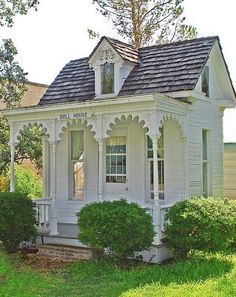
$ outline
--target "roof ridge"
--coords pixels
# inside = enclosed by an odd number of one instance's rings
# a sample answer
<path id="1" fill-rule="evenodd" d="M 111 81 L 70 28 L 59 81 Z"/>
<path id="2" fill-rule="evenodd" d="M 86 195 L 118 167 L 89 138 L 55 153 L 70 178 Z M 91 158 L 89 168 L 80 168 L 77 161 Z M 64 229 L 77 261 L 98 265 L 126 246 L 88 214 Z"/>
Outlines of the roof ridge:
<path id="1" fill-rule="evenodd" d="M 158 48 L 170 46 L 183 44 L 190 43 L 198 41 L 205 40 L 214 39 L 219 41 L 219 36 L 215 36 L 217 35 L 213 36 L 209 36 L 196 38 L 180 41 L 170 42 L 172 43 L 159 44 L 148 46 L 140 47 L 138 50 L 154 48 Z"/>
<path id="2" fill-rule="evenodd" d="M 104 36 L 104 38 L 107 38 L 109 40 L 121 43 L 126 46 L 128 46 L 132 48 L 134 50 L 138 51 L 134 46 L 130 44 L 115 38 L 109 37 Z"/>
<path id="3" fill-rule="evenodd" d="M 69 61 L 66 65 L 69 63 L 76 61 L 84 60 L 90 58 L 88 56 L 86 57 L 79 58 L 77 59 L 73 59 Z"/>

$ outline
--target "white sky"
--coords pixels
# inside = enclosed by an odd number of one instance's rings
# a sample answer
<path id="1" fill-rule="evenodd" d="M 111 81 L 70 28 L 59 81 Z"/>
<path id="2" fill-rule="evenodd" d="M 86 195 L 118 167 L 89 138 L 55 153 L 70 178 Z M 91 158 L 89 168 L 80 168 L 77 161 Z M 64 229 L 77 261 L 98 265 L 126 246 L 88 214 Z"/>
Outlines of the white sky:
<path id="1" fill-rule="evenodd" d="M 28 80 L 36 82 L 50 84 L 54 79 L 64 65 L 70 60 L 88 56 L 96 44 L 96 40 L 89 40 L 87 32 L 87 27 L 98 31 L 102 35 L 121 38 L 112 29 L 112 24 L 107 21 L 104 17 L 97 13 L 91 0 L 40 0 L 40 4 L 37 12 L 32 11 L 26 16 L 18 16 L 15 20 L 15 24 L 12 28 L 2 30 L 2 38 L 12 38 L 19 52 L 17 59 L 25 71 L 29 73 Z M 187 23 L 196 26 L 199 33 L 199 37 L 206 36 L 219 35 L 223 51 L 235 88 L 236 86 L 236 46 L 235 37 L 236 23 L 235 18 L 236 4 L 236 0 L 224 0 L 223 2 L 219 0 L 185 0 L 185 15 L 187 19 Z M 236 142 L 236 123 L 236 110 L 231 111 L 226 111 L 224 133 L 226 142 Z"/>

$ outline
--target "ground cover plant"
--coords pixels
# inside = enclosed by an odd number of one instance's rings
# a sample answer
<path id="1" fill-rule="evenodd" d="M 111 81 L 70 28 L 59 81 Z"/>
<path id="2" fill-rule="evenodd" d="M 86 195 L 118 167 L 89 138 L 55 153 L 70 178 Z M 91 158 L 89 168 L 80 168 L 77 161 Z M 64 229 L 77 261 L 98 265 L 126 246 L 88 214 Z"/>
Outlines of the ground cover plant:
<path id="1" fill-rule="evenodd" d="M 124 297 L 160 297 L 181 297 L 185 296 L 192 297 L 236 297 L 236 254 L 227 255 L 219 254 L 196 254 L 184 260 L 163 265 L 147 265 L 141 264 L 125 270 L 117 266 L 112 260 L 105 258 L 100 259 L 98 262 L 78 262 L 73 264 L 66 268 L 55 269 L 51 272 L 40 273 L 36 271 L 34 264 L 27 266 L 17 258 L 10 258 L 0 252 L 0 296 L 29 297 L 49 296 L 52 297 Z"/>

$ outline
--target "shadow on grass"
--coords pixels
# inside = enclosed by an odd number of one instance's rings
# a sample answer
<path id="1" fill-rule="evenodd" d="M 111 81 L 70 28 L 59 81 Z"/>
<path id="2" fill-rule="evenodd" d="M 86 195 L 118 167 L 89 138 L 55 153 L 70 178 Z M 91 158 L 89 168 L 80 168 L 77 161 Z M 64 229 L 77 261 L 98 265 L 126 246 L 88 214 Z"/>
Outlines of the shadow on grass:
<path id="1" fill-rule="evenodd" d="M 77 296 L 75 295 L 86 297 L 117 297 L 128 290 L 149 284 L 158 283 L 163 286 L 167 286 L 171 284 L 199 283 L 211 279 L 215 279 L 228 273 L 233 269 L 234 265 L 226 256 L 207 256 L 199 255 L 187 260 L 164 265 L 140 265 L 128 271 L 127 270 L 123 270 L 116 266 L 107 258 L 103 258 L 96 263 L 94 262 L 86 262 L 76 263 L 69 267 L 62 275 L 64 279 L 63 290 L 63 295 L 61 288 L 51 293 L 51 296 Z"/>

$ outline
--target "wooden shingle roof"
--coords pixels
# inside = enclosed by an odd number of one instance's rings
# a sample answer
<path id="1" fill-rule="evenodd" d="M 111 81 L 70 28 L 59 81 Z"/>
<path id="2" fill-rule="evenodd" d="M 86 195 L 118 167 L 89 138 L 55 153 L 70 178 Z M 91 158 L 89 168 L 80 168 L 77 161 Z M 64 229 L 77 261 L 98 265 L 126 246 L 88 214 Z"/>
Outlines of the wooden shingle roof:
<path id="1" fill-rule="evenodd" d="M 106 38 L 114 48 L 124 59 L 138 63 L 131 72 L 127 78 L 118 96 L 123 96 L 150 93 L 165 93 L 174 91 L 193 90 L 196 85 L 214 44 L 218 39 L 218 37 L 206 37 L 180 42 L 141 48 L 137 51 L 131 46 L 110 38 Z M 42 98 L 39 104 L 43 104 L 74 101 L 81 101 L 94 99 L 95 95 L 95 84 L 94 71 L 89 68 L 88 61 L 89 57 L 76 60 L 70 61 L 61 71 Z"/>

